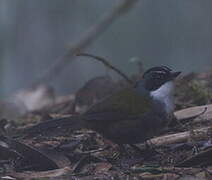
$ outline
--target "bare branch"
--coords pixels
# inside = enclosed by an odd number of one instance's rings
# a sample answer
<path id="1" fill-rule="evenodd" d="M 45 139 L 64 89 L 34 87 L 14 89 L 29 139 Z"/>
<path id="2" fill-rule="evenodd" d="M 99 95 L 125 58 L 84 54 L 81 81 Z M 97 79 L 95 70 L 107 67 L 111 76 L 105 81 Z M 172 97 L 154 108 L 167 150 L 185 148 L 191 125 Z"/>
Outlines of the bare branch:
<path id="1" fill-rule="evenodd" d="M 133 82 L 130 78 L 117 68 L 112 65 L 105 59 L 99 56 L 91 55 L 93 54 L 83 53 L 78 53 L 77 56 L 81 56 L 90 57 L 96 60 L 101 62 L 107 67 L 111 69 L 117 73 L 125 79 L 128 83 L 133 84 Z"/>
<path id="2" fill-rule="evenodd" d="M 74 56 L 78 53 L 83 51 L 89 45 L 96 40 L 98 36 L 104 32 L 118 17 L 129 10 L 135 2 L 139 1 L 137 0 L 120 0 L 119 3 L 114 6 L 110 11 L 105 13 L 100 20 L 86 31 L 77 42 L 72 45 L 69 50 L 66 54 L 59 58 L 41 75 L 35 83 L 32 84 L 36 85 L 39 84 L 43 82 L 49 81 L 58 76 L 59 73 L 66 67 L 67 63 L 71 63 L 70 59 L 73 60 Z"/>
<path id="3" fill-rule="evenodd" d="M 148 142 L 149 142 L 155 146 L 158 146 L 170 144 L 180 143 L 188 141 L 191 137 L 198 139 L 206 139 L 208 131 L 212 131 L 211 130 L 212 127 L 202 127 L 204 128 L 195 129 L 192 133 L 196 136 L 194 137 L 192 136 L 191 131 L 187 131 L 174 134 L 166 135 L 158 137 L 153 138 L 147 141 Z"/>

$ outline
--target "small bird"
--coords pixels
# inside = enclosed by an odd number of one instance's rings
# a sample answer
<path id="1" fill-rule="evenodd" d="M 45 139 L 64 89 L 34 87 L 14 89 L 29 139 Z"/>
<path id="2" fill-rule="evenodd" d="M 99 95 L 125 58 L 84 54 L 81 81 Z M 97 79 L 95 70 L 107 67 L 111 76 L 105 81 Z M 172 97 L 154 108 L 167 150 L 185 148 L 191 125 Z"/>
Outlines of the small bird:
<path id="1" fill-rule="evenodd" d="M 154 67 L 149 69 L 143 74 L 143 78 L 137 82 L 135 84 L 121 90 L 93 105 L 87 111 L 80 115 L 76 115 L 66 118 L 58 119 L 45 122 L 45 125 L 38 125 L 30 130 L 38 130 L 42 131 L 42 128 L 46 128 L 67 127 L 74 130 L 81 128 L 91 129 L 101 134 L 106 138 L 116 143 L 121 146 L 124 144 L 133 144 L 140 143 L 158 134 L 169 122 L 174 110 L 173 95 L 174 86 L 173 81 L 181 72 L 175 72 L 165 66 L 158 67 Z"/>

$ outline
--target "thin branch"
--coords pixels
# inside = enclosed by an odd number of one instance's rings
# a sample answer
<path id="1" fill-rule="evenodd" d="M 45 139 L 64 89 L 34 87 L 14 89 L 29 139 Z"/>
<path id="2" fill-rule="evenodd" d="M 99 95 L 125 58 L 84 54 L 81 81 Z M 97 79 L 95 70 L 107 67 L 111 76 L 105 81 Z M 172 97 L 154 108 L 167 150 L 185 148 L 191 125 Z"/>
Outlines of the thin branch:
<path id="1" fill-rule="evenodd" d="M 75 55 L 76 54 L 80 52 L 81 52 L 92 43 L 119 17 L 124 13 L 125 13 L 132 8 L 131 7 L 139 0 L 120 0 L 111 10 L 105 13 L 99 21 L 88 29 L 81 37 L 77 42 L 72 45 L 67 53 L 63 56 L 59 58 L 39 77 L 37 81 L 32 84 L 36 85 L 39 84 L 43 82 L 51 81 L 54 77 L 57 77 L 60 72 L 67 66 L 67 64 L 71 62 L 70 59 L 73 60 Z"/>
<path id="2" fill-rule="evenodd" d="M 111 69 L 117 73 L 125 79 L 128 83 L 133 84 L 133 81 L 126 75 L 117 68 L 112 65 L 105 59 L 99 56 L 94 55 L 86 53 L 79 53 L 75 56 L 80 56 L 89 57 L 94 59 L 102 63 L 107 67 Z"/>
<path id="3" fill-rule="evenodd" d="M 192 136 L 191 132 L 192 133 L 196 136 L 192 138 L 201 139 L 206 139 L 208 131 L 210 131 L 212 127 L 204 127 L 202 128 L 201 128 L 193 130 L 193 132 L 189 131 L 182 132 L 174 134 L 166 135 L 158 137 L 153 138 L 147 141 L 147 143 L 152 144 L 157 147 L 158 146 L 166 145 L 171 144 L 187 142 L 191 137 Z"/>

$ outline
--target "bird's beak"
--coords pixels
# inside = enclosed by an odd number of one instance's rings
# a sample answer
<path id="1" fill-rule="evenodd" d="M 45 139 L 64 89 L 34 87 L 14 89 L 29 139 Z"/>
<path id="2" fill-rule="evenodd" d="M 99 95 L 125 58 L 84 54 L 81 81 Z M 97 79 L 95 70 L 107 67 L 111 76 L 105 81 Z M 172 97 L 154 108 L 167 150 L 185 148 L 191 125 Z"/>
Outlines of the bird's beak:
<path id="1" fill-rule="evenodd" d="M 171 72 L 171 79 L 174 79 L 180 74 L 182 73 L 179 71 L 177 72 Z"/>

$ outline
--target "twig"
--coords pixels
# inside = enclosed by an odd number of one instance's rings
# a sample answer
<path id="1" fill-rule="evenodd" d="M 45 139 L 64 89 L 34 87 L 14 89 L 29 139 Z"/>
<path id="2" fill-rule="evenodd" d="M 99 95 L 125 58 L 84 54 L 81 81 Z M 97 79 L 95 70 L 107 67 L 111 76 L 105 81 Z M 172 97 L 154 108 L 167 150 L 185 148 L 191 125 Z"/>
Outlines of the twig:
<path id="1" fill-rule="evenodd" d="M 77 56 L 81 56 L 90 57 L 96 60 L 101 62 L 107 67 L 113 70 L 125 79 L 128 83 L 133 84 L 133 81 L 126 75 L 117 68 L 112 65 L 105 59 L 99 56 L 94 55 L 86 53 L 78 53 Z"/>
<path id="2" fill-rule="evenodd" d="M 110 11 L 105 13 L 100 20 L 86 31 L 77 42 L 72 45 L 67 53 L 63 56 L 59 58 L 37 79 L 38 80 L 33 83 L 33 85 L 37 85 L 43 82 L 51 81 L 54 77 L 57 77 L 60 72 L 66 67 L 67 63 L 71 63 L 70 59 L 74 60 L 73 59 L 75 55 L 76 54 L 83 51 L 89 45 L 96 40 L 98 36 L 104 32 L 116 19 L 124 13 L 128 11 L 138 0 L 120 0 L 119 3 L 114 6 Z"/>
<path id="3" fill-rule="evenodd" d="M 179 143 L 185 142 L 189 140 L 191 135 L 190 131 L 185 131 L 187 132 L 183 132 L 174 134 L 166 135 L 150 139 L 149 141 L 148 139 L 148 143 L 155 145 L 153 146 L 158 146 L 170 144 Z M 201 128 L 194 130 L 193 129 L 195 136 L 194 138 L 201 139 L 205 139 L 207 135 L 208 131 L 210 131 L 212 127 L 203 127 L 205 128 Z"/>
<path id="4" fill-rule="evenodd" d="M 86 155 L 95 153 L 104 151 L 109 148 L 109 146 L 105 146 L 105 147 L 94 150 L 86 151 L 85 151 L 80 154 L 86 154 Z"/>
<path id="5" fill-rule="evenodd" d="M 211 158 L 210 158 L 212 154 L 212 148 L 208 149 L 197 154 L 193 156 L 189 157 L 183 161 L 178 163 L 177 165 L 176 163 L 176 166 L 181 167 L 192 167 L 190 166 L 194 167 L 199 166 L 205 167 L 211 164 L 212 162 Z"/>

